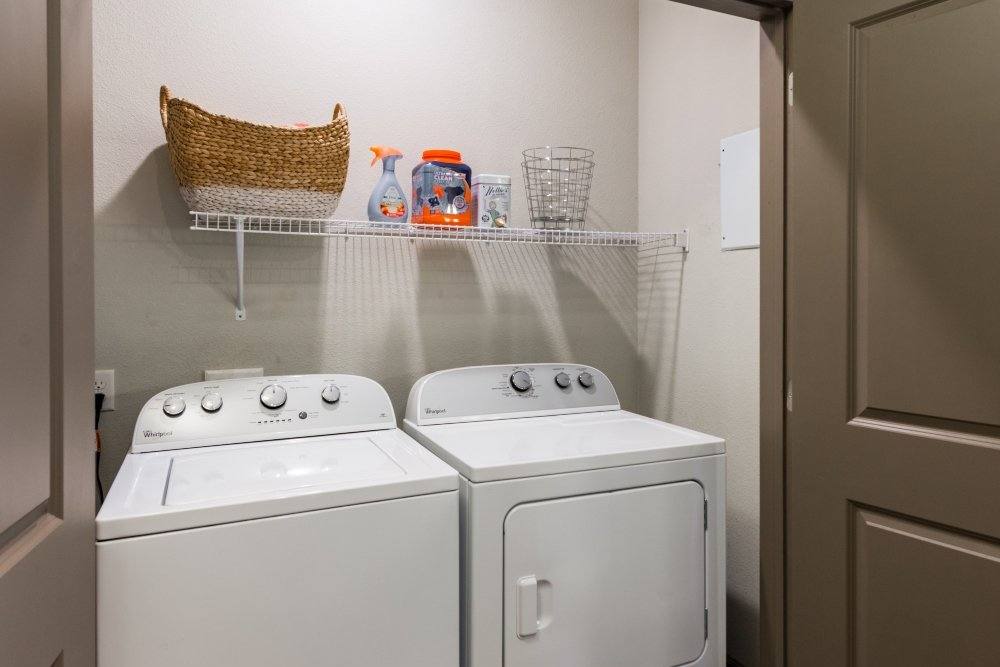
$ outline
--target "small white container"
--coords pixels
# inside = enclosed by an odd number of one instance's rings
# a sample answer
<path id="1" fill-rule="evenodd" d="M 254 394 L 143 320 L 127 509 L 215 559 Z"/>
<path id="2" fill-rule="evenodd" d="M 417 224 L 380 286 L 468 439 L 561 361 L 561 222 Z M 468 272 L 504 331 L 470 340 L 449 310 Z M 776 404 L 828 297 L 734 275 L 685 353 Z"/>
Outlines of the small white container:
<path id="1" fill-rule="evenodd" d="M 473 177 L 472 186 L 474 224 L 479 227 L 505 227 L 509 226 L 511 202 L 511 177 L 507 175 L 487 174 L 480 174 Z"/>

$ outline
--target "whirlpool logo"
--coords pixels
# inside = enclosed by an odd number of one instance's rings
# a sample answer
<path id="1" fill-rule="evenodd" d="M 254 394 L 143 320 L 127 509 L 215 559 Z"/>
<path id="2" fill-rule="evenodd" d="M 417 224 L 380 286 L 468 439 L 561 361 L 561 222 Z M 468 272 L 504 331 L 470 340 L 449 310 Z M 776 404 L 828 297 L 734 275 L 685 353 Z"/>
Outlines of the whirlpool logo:
<path id="1" fill-rule="evenodd" d="M 447 410 L 443 408 L 439 409 L 425 408 L 425 414 L 430 415 L 437 415 L 445 413 Z"/>
<path id="2" fill-rule="evenodd" d="M 165 431 L 155 431 L 147 429 L 143 431 L 143 436 L 146 438 L 160 438 L 169 436 L 174 435 L 172 431 L 163 432 Z"/>

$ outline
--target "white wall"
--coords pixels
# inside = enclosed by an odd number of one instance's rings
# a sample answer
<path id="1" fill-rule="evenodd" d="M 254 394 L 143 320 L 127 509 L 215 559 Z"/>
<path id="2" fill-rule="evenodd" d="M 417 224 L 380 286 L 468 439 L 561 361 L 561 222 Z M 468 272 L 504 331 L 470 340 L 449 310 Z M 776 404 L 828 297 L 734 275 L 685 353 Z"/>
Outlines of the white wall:
<path id="1" fill-rule="evenodd" d="M 690 227 L 693 247 L 688 256 L 642 254 L 639 267 L 639 356 L 638 407 L 644 413 L 724 437 L 728 441 L 727 528 L 728 653 L 748 667 L 757 664 L 759 507 L 758 426 L 759 255 L 757 250 L 720 252 L 719 141 L 724 137 L 758 126 L 758 27 L 757 23 L 662 0 L 640 0 L 639 67 L 639 227 L 642 231 Z"/>
<path id="2" fill-rule="evenodd" d="M 104 0 L 94 6 L 97 367 L 116 369 L 117 411 L 104 414 L 104 480 L 110 482 L 129 444 L 136 415 L 144 400 L 165 387 L 201 380 L 202 369 L 262 366 L 268 374 L 328 370 L 368 375 L 384 383 L 401 413 L 411 382 L 430 370 L 475 363 L 568 360 L 596 365 L 611 374 L 626 405 L 632 405 L 636 360 L 635 250 L 578 249 L 264 237 L 250 240 L 247 250 L 247 322 L 233 318 L 234 255 L 232 235 L 192 232 L 170 170 L 157 108 L 159 84 L 211 110 L 263 123 L 326 122 L 336 100 L 345 103 L 351 123 L 353 153 L 339 216 L 361 218 L 379 170 L 369 167 L 368 144 L 396 144 L 406 155 L 398 171 L 407 175 L 424 147 L 457 147 L 475 171 L 512 174 L 516 225 L 526 225 L 519 150 L 540 144 L 594 147 L 598 156 L 590 220 L 593 227 L 636 229 L 637 56 L 633 38 L 638 28 L 636 2 L 556 0 L 466 4 L 456 11 L 426 0 L 381 0 L 377 2 L 288 1 Z"/>

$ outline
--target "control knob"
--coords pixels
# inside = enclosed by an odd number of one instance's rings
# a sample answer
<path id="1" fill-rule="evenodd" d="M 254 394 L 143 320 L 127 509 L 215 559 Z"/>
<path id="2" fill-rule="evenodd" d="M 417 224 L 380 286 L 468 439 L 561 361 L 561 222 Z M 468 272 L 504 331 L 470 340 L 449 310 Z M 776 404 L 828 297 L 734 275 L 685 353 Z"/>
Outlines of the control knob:
<path id="1" fill-rule="evenodd" d="M 281 408 L 285 404 L 287 397 L 286 390 L 280 385 L 272 384 L 267 386 L 261 391 L 260 398 L 260 402 L 266 407 L 273 409 Z"/>
<path id="2" fill-rule="evenodd" d="M 221 394 L 216 391 L 211 391 L 204 395 L 201 400 L 201 406 L 204 411 L 211 413 L 217 412 L 222 407 L 223 401 Z"/>
<path id="3" fill-rule="evenodd" d="M 584 371 L 579 374 L 578 379 L 579 384 L 583 387 L 588 389 L 594 386 L 594 378 L 592 374 L 588 372 Z"/>
<path id="4" fill-rule="evenodd" d="M 555 376 L 554 380 L 557 386 L 563 389 L 565 389 L 569 387 L 571 383 L 571 379 L 569 375 L 564 372 L 560 372 Z"/>
<path id="5" fill-rule="evenodd" d="M 163 404 L 163 412 L 167 415 L 173 417 L 181 415 L 186 410 L 186 404 L 183 398 L 179 396 L 171 396 L 166 398 Z"/>
<path id="6" fill-rule="evenodd" d="M 341 392 L 339 388 L 336 384 L 330 383 L 325 385 L 321 392 L 321 396 L 324 402 L 328 404 L 335 404 L 341 399 Z"/>
<path id="7" fill-rule="evenodd" d="M 512 388 L 519 392 L 525 392 L 531 389 L 532 384 L 530 376 L 526 371 L 518 370 L 511 374 L 510 381 Z"/>

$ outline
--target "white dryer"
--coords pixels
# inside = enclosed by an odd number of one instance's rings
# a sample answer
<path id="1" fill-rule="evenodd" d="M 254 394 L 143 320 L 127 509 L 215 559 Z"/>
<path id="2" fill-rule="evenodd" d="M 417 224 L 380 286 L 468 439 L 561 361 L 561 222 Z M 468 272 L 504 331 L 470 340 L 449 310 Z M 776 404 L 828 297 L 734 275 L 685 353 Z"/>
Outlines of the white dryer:
<path id="1" fill-rule="evenodd" d="M 393 409 L 385 390 L 373 380 L 349 375 L 300 375 L 190 384 L 163 391 L 148 401 L 137 419 L 132 446 L 97 518 L 98 667 L 261 666 L 438 667 L 459 665 L 458 475 L 397 428 Z"/>
<path id="2" fill-rule="evenodd" d="M 464 667 L 662 667 L 670 665 L 722 666 L 725 661 L 725 459 L 722 439 L 623 411 L 608 376 L 594 368 L 570 364 L 529 364 L 462 368 L 433 373 L 419 380 L 410 392 L 404 429 L 461 473 L 462 581 L 462 663 Z"/>

